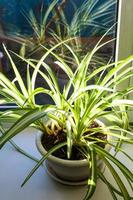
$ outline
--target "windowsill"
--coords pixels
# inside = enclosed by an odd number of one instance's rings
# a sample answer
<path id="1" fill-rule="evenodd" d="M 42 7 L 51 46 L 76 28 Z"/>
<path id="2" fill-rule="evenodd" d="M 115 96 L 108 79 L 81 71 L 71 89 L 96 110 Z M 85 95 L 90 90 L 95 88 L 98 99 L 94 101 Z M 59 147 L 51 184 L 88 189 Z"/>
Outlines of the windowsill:
<path id="1" fill-rule="evenodd" d="M 56 182 L 47 175 L 46 170 L 42 167 L 39 168 L 26 185 L 22 189 L 20 186 L 28 172 L 32 169 L 35 164 L 35 162 L 27 158 L 19 153 L 8 143 L 0 152 L 0 199 L 3 200 L 31 200 L 29 199 L 36 200 L 66 200 L 70 199 L 75 200 L 81 200 L 85 193 L 86 186 L 66 186 Z M 36 157 L 40 159 L 40 155 L 36 148 L 35 143 L 35 129 L 30 128 L 25 131 L 14 138 L 14 141 L 22 148 Z M 94 196 L 91 200 L 96 200 L 100 199 L 105 200 L 113 200 L 107 189 L 105 185 L 98 179 L 98 184 L 97 189 Z M 127 167 L 133 170 L 132 164 L 124 155 L 119 155 L 120 159 Z M 131 155 L 131 145 L 124 146 L 124 150 Z M 109 174 L 106 170 L 105 172 L 108 178 Z M 110 177 L 110 182 L 113 182 Z"/>

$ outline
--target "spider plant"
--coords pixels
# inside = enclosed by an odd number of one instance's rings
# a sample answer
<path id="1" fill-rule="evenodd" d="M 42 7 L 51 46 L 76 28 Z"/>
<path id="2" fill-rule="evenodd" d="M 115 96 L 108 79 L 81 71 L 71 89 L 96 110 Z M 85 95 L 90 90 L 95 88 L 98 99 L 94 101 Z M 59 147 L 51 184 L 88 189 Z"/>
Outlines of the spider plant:
<path id="1" fill-rule="evenodd" d="M 123 60 L 116 63 L 110 63 L 106 65 L 100 66 L 91 73 L 89 73 L 89 65 L 93 56 L 104 44 L 98 43 L 91 52 L 87 53 L 80 62 L 78 58 L 67 42 L 69 41 L 58 44 L 46 52 L 39 61 L 24 58 L 18 55 L 17 55 L 21 60 L 27 64 L 27 83 L 25 84 L 22 79 L 18 70 L 9 53 L 5 47 L 5 50 L 10 60 L 15 76 L 11 82 L 4 74 L 0 73 L 0 93 L 5 101 L 10 102 L 15 102 L 23 113 L 16 121 L 0 138 L 0 148 L 13 137 L 27 127 L 31 125 L 45 133 L 50 134 L 54 134 L 55 129 L 63 130 L 66 135 L 66 141 L 58 144 L 48 151 L 46 155 L 41 158 L 25 179 L 22 185 L 23 186 L 48 156 L 63 146 L 67 145 L 67 158 L 71 159 L 72 150 L 73 146 L 78 146 L 85 155 L 88 160 L 88 166 L 91 170 L 91 174 L 88 180 L 88 189 L 84 199 L 90 199 L 93 195 L 95 191 L 98 179 L 99 178 L 106 184 L 114 200 L 118 200 L 120 196 L 125 200 L 133 199 L 133 195 L 132 197 L 127 189 L 127 183 L 133 191 L 133 173 L 121 162 L 117 159 L 116 155 L 120 152 L 127 156 L 127 158 L 133 162 L 133 158 L 125 152 L 122 143 L 133 144 L 132 134 L 133 136 L 132 128 L 128 120 L 128 115 L 127 111 L 133 106 L 133 101 L 128 99 L 127 97 L 133 90 L 133 85 L 120 91 L 116 90 L 116 86 L 129 78 L 133 75 L 133 67 L 129 65 L 133 60 L 133 55 Z M 54 73 L 45 61 L 44 61 L 50 53 L 56 60 L 61 69 L 65 72 L 69 79 L 62 91 Z M 73 72 L 68 64 L 61 57 L 54 53 L 54 50 L 64 43 L 67 46 L 71 54 L 75 60 L 77 67 L 75 72 Z M 112 175 L 117 186 L 112 185 L 101 170 L 97 166 L 97 156 L 102 160 Z M 50 96 L 53 100 L 54 104 L 38 105 L 35 98 L 39 93 L 44 93 Z M 39 73 L 49 86 L 48 88 L 42 87 L 36 88 L 35 82 Z M 105 130 L 100 126 L 92 128 L 91 126 L 96 120 L 101 118 L 104 119 L 108 122 L 105 122 Z M 115 155 L 113 155 L 100 146 L 99 143 L 105 144 L 109 144 L 116 150 Z M 111 137 L 111 138 L 107 140 L 99 139 L 94 135 L 98 132 Z M 127 180 L 126 186 L 118 172 L 119 170 Z M 51 126 L 45 122 L 45 118 L 49 118 Z M 30 69 L 33 69 L 33 74 L 30 73 Z M 40 69 L 43 67 L 45 71 Z"/>

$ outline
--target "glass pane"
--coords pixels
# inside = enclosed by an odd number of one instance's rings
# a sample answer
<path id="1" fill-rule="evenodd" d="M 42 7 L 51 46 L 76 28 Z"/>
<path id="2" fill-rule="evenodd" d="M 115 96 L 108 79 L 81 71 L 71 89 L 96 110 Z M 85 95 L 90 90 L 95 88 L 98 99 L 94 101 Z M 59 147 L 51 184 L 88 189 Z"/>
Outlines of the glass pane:
<path id="1" fill-rule="evenodd" d="M 94 47 L 103 35 L 106 34 L 102 42 L 105 42 L 115 38 L 116 32 L 117 10 L 118 4 L 118 0 L 58 0 L 60 1 L 52 0 L 42 0 L 38 1 L 32 0 L 24 1 L 10 0 L 11 1 L 5 0 L 0 1 L 0 40 L 6 44 L 7 48 L 27 58 L 37 59 L 39 60 L 45 51 L 39 44 L 43 45 L 49 49 L 60 42 L 69 38 L 74 38 L 68 43 L 73 50 L 81 61 L 87 52 L 91 52 Z M 89 70 L 91 72 L 95 69 L 104 64 L 112 61 L 114 58 L 115 40 L 114 40 L 101 48 L 95 55 L 92 60 Z M 8 76 L 12 81 L 14 78 L 14 73 L 11 67 L 11 65 L 1 45 L 0 50 L 1 51 L 0 58 L 0 70 Z M 58 78 L 61 88 L 66 84 L 67 78 L 63 71 L 57 65 L 53 64 L 54 59 L 50 56 L 46 59 L 46 63 L 50 65 Z M 62 44 L 55 52 L 64 59 L 65 59 L 66 63 L 70 65 L 73 71 L 76 69 L 75 62 L 71 55 L 69 50 Z M 26 83 L 26 67 L 23 62 L 19 60 L 16 56 L 11 53 L 15 63 L 20 72 L 25 83 Z M 42 96 L 37 98 L 37 102 L 42 104 L 50 101 L 47 96 L 41 95 Z M 40 76 L 38 76 L 36 86 L 37 87 L 46 85 Z"/>

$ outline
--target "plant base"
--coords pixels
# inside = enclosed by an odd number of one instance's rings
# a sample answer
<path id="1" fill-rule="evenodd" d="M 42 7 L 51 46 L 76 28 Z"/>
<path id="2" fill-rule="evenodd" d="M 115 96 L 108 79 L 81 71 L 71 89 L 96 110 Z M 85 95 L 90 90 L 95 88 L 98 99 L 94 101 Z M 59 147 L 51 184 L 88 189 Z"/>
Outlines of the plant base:
<path id="1" fill-rule="evenodd" d="M 64 180 L 57 175 L 53 169 L 49 166 L 47 162 L 46 163 L 46 170 L 48 175 L 54 180 L 62 184 L 67 185 L 77 186 L 86 185 L 88 180 L 88 179 L 80 181 L 72 181 Z"/>

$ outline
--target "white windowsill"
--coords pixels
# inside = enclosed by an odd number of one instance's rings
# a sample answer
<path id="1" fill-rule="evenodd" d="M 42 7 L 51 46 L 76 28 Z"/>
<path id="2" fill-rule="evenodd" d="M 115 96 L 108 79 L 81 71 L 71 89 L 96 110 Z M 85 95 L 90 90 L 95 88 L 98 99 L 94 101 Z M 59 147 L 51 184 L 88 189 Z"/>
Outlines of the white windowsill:
<path id="1" fill-rule="evenodd" d="M 32 169 L 35 164 L 35 162 L 17 152 L 8 142 L 3 148 L 0 152 L 0 199 L 3 200 L 69 200 L 81 200 L 85 193 L 86 186 L 66 186 L 58 183 L 51 179 L 47 174 L 44 168 L 40 167 L 32 177 L 28 183 L 22 188 L 20 186 L 28 172 Z M 36 148 L 35 143 L 35 129 L 30 128 L 25 131 L 14 138 L 14 140 L 17 144 L 30 153 L 40 159 L 40 155 Z M 98 186 L 95 194 L 92 200 L 96 200 L 100 199 L 105 200 L 113 200 L 108 191 L 108 190 L 100 180 L 98 180 Z M 119 155 L 120 159 L 127 167 L 133 170 L 132 163 L 122 155 Z M 131 146 L 124 146 L 125 151 L 132 155 Z M 105 172 L 107 175 L 109 178 L 109 173 Z M 110 179 L 111 183 L 113 181 Z"/>

